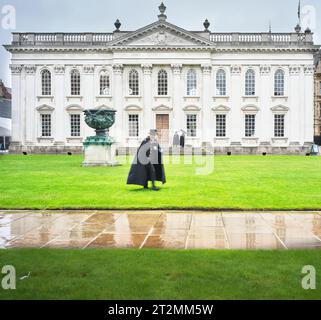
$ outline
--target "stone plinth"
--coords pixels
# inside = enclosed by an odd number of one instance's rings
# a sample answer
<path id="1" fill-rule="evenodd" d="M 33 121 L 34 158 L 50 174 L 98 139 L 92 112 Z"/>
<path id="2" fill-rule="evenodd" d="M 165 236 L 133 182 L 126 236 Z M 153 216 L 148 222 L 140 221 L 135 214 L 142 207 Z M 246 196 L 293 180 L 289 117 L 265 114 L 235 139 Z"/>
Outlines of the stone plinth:
<path id="1" fill-rule="evenodd" d="M 92 137 L 88 137 L 84 143 L 84 151 L 85 157 L 84 161 L 82 165 L 85 167 L 98 166 L 117 166 L 120 164 L 116 160 L 116 150 L 113 139 L 108 136 L 94 136 Z"/>

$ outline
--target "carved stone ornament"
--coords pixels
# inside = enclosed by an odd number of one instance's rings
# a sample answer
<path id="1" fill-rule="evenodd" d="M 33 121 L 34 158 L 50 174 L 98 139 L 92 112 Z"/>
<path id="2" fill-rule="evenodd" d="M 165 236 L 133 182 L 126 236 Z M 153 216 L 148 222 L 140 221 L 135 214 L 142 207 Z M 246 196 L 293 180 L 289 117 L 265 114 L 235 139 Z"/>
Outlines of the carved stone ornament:
<path id="1" fill-rule="evenodd" d="M 173 64 L 171 65 L 173 72 L 174 75 L 179 75 L 181 74 L 182 66 L 181 64 Z"/>
<path id="2" fill-rule="evenodd" d="M 65 72 L 65 66 L 63 65 L 55 65 L 54 68 L 54 72 L 57 74 L 64 74 Z"/>
<path id="3" fill-rule="evenodd" d="M 237 75 L 241 74 L 241 66 L 239 65 L 235 65 L 231 66 L 231 72 L 233 75 Z"/>
<path id="4" fill-rule="evenodd" d="M 20 74 L 22 70 L 23 66 L 22 65 L 12 64 L 10 65 L 11 73 L 14 74 Z"/>
<path id="5" fill-rule="evenodd" d="M 314 75 L 314 66 L 312 65 L 305 65 L 304 68 L 304 74 L 307 75 Z"/>
<path id="6" fill-rule="evenodd" d="M 300 66 L 298 65 L 293 65 L 295 66 L 290 66 L 289 69 L 290 75 L 299 75 L 300 71 Z"/>
<path id="7" fill-rule="evenodd" d="M 211 74 L 212 66 L 208 64 L 204 65 L 202 65 L 202 68 L 203 74 L 209 75 Z"/>
<path id="8" fill-rule="evenodd" d="M 94 72 L 94 66 L 92 65 L 85 65 L 83 71 L 84 69 L 84 73 L 89 74 L 93 74 Z"/>
<path id="9" fill-rule="evenodd" d="M 144 74 L 149 75 L 152 73 L 152 65 L 150 64 L 144 64 L 141 66 Z"/>
<path id="10" fill-rule="evenodd" d="M 261 66 L 260 67 L 260 72 L 262 75 L 266 75 L 270 74 L 271 70 L 271 66 L 269 65 L 263 65 Z"/>
<path id="11" fill-rule="evenodd" d="M 26 74 L 35 74 L 36 72 L 36 66 L 34 65 L 25 65 L 25 68 L 24 66 Z"/>
<path id="12" fill-rule="evenodd" d="M 113 67 L 113 71 L 115 75 L 122 75 L 123 71 L 123 65 L 121 64 L 114 64 Z"/>

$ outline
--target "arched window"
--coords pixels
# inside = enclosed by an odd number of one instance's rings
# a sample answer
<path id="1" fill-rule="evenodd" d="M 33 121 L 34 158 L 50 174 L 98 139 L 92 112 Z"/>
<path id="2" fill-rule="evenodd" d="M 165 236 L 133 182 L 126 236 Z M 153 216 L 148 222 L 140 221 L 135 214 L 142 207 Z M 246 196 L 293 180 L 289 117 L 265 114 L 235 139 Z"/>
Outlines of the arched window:
<path id="1" fill-rule="evenodd" d="M 216 76 L 216 94 L 220 96 L 225 96 L 226 94 L 226 75 L 225 71 L 221 69 L 222 70 L 218 70 Z"/>
<path id="2" fill-rule="evenodd" d="M 50 71 L 46 69 L 41 72 L 41 77 L 42 91 L 42 95 L 51 95 L 51 75 Z"/>
<path id="3" fill-rule="evenodd" d="M 166 71 L 164 70 L 160 70 L 158 73 L 158 95 L 162 96 L 163 95 L 167 95 L 168 93 L 168 76 Z"/>
<path id="4" fill-rule="evenodd" d="M 105 70 L 100 73 L 100 95 L 105 96 L 111 95 L 110 94 L 110 80 L 109 73 Z"/>
<path id="5" fill-rule="evenodd" d="M 78 70 L 75 69 L 71 71 L 71 95 L 80 95 L 80 74 Z"/>
<path id="6" fill-rule="evenodd" d="M 187 95 L 190 96 L 196 96 L 197 94 L 197 75 L 195 70 L 194 69 L 190 69 L 187 73 Z"/>
<path id="7" fill-rule="evenodd" d="M 284 96 L 284 71 L 280 69 L 276 71 L 274 77 L 274 95 L 277 96 Z"/>
<path id="8" fill-rule="evenodd" d="M 137 71 L 138 70 L 132 70 L 130 71 L 129 76 L 129 95 L 138 96 L 139 94 L 139 75 Z"/>
<path id="9" fill-rule="evenodd" d="M 245 95 L 248 96 L 255 96 L 255 74 L 254 70 L 250 69 L 248 70 L 247 71 L 245 77 Z"/>

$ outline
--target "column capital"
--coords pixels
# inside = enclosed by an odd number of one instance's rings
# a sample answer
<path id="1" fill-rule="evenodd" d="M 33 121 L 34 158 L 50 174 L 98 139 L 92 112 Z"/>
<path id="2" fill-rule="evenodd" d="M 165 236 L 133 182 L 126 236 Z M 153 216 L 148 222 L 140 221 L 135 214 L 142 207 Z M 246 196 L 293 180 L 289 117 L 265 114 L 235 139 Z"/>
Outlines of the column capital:
<path id="1" fill-rule="evenodd" d="M 13 74 L 17 74 L 15 75 L 21 74 L 22 68 L 23 70 L 23 65 L 15 64 L 11 64 L 10 67 L 12 75 Z"/>
<path id="2" fill-rule="evenodd" d="M 85 74 L 92 74 L 94 73 L 94 69 L 95 69 L 93 65 L 85 65 L 83 69 Z"/>
<path id="3" fill-rule="evenodd" d="M 261 65 L 260 67 L 260 71 L 261 75 L 269 75 L 271 71 L 271 66 L 269 65 Z"/>
<path id="4" fill-rule="evenodd" d="M 24 69 L 25 69 L 26 74 L 31 75 L 36 73 L 36 66 L 34 65 L 25 65 Z"/>
<path id="5" fill-rule="evenodd" d="M 123 65 L 121 64 L 115 64 L 112 66 L 114 74 L 117 75 L 122 75 L 123 71 Z"/>
<path id="6" fill-rule="evenodd" d="M 64 74 L 65 72 L 65 66 L 63 65 L 56 65 L 55 64 L 54 69 L 55 74 Z"/>
<path id="7" fill-rule="evenodd" d="M 181 73 L 182 68 L 182 64 L 172 64 L 171 67 L 173 71 L 174 75 L 180 75 Z"/>
<path id="8" fill-rule="evenodd" d="M 152 74 L 152 68 L 153 68 L 152 64 L 142 64 L 141 66 L 144 74 L 148 75 Z"/>
<path id="9" fill-rule="evenodd" d="M 212 74 L 211 73 L 212 67 L 210 64 L 204 64 L 201 66 L 203 73 L 203 74 L 208 75 Z"/>
<path id="10" fill-rule="evenodd" d="M 231 67 L 231 71 L 232 75 L 240 75 L 241 73 L 241 69 L 242 69 L 240 65 L 232 65 Z"/>
<path id="11" fill-rule="evenodd" d="M 304 65 L 304 74 L 307 75 L 314 75 L 314 66 L 312 65 Z"/>
<path id="12" fill-rule="evenodd" d="M 301 67 L 298 65 L 292 65 L 294 66 L 290 66 L 289 69 L 290 75 L 299 75 L 300 73 Z"/>

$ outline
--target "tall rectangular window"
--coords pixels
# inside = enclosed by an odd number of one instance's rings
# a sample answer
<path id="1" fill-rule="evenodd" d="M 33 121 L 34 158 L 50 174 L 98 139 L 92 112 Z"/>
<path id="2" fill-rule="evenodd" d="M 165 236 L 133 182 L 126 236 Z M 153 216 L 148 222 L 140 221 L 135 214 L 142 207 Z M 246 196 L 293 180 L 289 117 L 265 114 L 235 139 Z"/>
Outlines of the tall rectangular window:
<path id="1" fill-rule="evenodd" d="M 71 137 L 79 137 L 80 135 L 80 114 L 71 114 L 70 117 L 70 121 Z"/>
<path id="2" fill-rule="evenodd" d="M 135 114 L 130 114 L 129 117 L 129 137 L 138 137 L 139 135 L 139 115 Z"/>
<path id="3" fill-rule="evenodd" d="M 256 116 L 252 114 L 246 114 L 245 117 L 245 136 L 248 137 L 254 137 L 255 135 L 255 118 Z"/>
<path id="4" fill-rule="evenodd" d="M 42 137 L 51 137 L 51 114 L 41 114 L 41 132 Z"/>
<path id="5" fill-rule="evenodd" d="M 277 137 L 284 137 L 284 131 L 285 115 L 274 114 L 274 136 Z"/>
<path id="6" fill-rule="evenodd" d="M 226 137 L 226 115 L 224 114 L 217 114 L 216 117 L 216 137 Z"/>
<path id="7" fill-rule="evenodd" d="M 195 114 L 188 114 L 187 117 L 187 136 L 192 137 L 196 137 L 197 135 L 197 115 Z"/>

